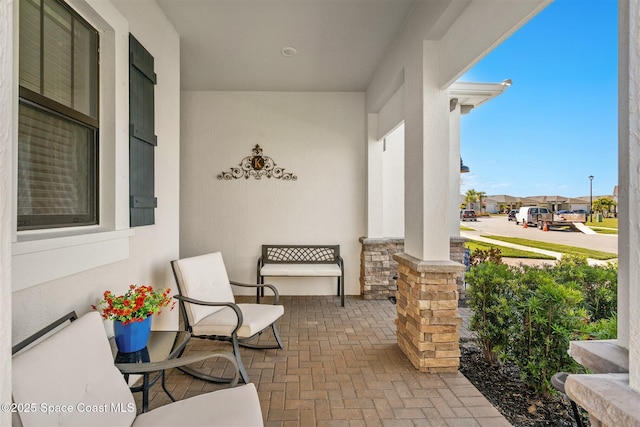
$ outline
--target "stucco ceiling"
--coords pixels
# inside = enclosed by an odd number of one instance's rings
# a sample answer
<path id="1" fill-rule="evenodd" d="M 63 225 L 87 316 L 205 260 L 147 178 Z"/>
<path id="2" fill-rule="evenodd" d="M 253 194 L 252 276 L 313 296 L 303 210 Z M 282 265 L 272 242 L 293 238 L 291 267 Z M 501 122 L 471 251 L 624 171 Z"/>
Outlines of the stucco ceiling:
<path id="1" fill-rule="evenodd" d="M 246 90 L 301 91 L 365 91 L 381 58 L 413 9 L 416 0 L 156 0 L 159 5 L 180 35 L 181 39 L 181 90 Z M 294 47 L 297 51 L 296 56 L 286 57 L 281 54 L 282 47 Z"/>

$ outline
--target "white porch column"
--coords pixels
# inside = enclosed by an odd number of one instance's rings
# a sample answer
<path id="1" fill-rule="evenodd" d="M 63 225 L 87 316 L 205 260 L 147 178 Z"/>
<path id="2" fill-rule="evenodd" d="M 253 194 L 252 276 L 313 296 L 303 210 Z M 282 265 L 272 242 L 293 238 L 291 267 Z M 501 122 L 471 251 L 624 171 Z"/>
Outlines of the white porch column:
<path id="1" fill-rule="evenodd" d="M 455 102 L 452 101 L 450 105 L 449 126 L 450 137 L 449 142 L 449 214 L 451 219 L 450 226 L 450 237 L 460 237 L 459 215 L 460 209 L 459 201 L 460 185 L 461 181 L 460 172 L 460 107 L 456 98 Z"/>
<path id="2" fill-rule="evenodd" d="M 618 318 L 618 344 L 629 349 L 629 386 L 640 393 L 640 213 L 637 208 L 640 204 L 640 71 L 640 2 L 633 0 L 620 0 L 619 5 L 619 176 L 620 202 L 619 263 Z"/>
<path id="3" fill-rule="evenodd" d="M 367 237 L 372 238 L 383 237 L 383 164 L 383 141 L 378 140 L 378 114 L 370 113 L 367 116 L 367 139 L 366 152 L 367 160 L 366 165 L 367 183 L 366 204 L 367 208 L 366 217 L 366 223 Z"/>
<path id="4" fill-rule="evenodd" d="M 464 270 L 464 265 L 450 260 L 450 200 L 449 95 L 438 86 L 439 51 L 435 42 L 424 42 L 407 63 L 405 70 L 405 252 L 393 257 L 398 262 L 397 301 L 397 343 L 416 369 L 428 373 L 456 372 L 459 365 L 459 329 L 461 321 L 458 310 L 457 274 Z"/>
<path id="5" fill-rule="evenodd" d="M 438 62 L 439 54 L 436 42 L 426 41 L 407 64 L 405 71 L 405 252 L 417 259 L 431 261 L 449 261 L 450 208 L 449 201 L 450 184 L 449 171 L 449 106 L 448 93 L 438 88 Z"/>

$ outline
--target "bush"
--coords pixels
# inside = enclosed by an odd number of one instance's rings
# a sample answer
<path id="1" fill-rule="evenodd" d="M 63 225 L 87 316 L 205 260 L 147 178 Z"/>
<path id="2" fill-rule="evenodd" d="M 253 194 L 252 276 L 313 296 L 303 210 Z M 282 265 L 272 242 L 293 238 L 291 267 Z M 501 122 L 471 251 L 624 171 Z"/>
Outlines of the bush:
<path id="1" fill-rule="evenodd" d="M 511 303 L 515 292 L 513 288 L 515 281 L 513 272 L 509 266 L 490 262 L 485 262 L 474 267 L 467 273 L 466 280 L 469 286 L 467 290 L 468 303 L 473 312 L 470 322 L 470 327 L 477 333 L 477 339 L 486 360 L 496 364 L 498 355 L 505 347 L 509 338 L 509 323 L 513 317 L 513 307 Z"/>
<path id="2" fill-rule="evenodd" d="M 605 319 L 601 319 L 595 322 L 588 324 L 585 329 L 586 334 L 583 337 L 583 339 L 593 339 L 600 340 L 613 339 L 617 338 L 617 314 L 613 314 L 612 317 Z"/>
<path id="3" fill-rule="evenodd" d="M 587 339 L 611 339 L 617 336 L 617 265 L 589 266 L 585 258 L 573 256 L 566 256 L 554 266 L 534 267 L 523 266 L 519 268 L 509 267 L 500 263 L 500 258 L 483 251 L 476 258 L 484 261 L 472 267 L 467 274 L 469 306 L 473 309 L 470 328 L 476 332 L 479 344 L 487 361 L 495 364 L 501 359 L 508 359 L 518 366 L 522 379 L 541 395 L 551 393 L 550 377 L 558 371 L 583 372 L 583 368 L 567 354 L 570 340 Z"/>
<path id="4" fill-rule="evenodd" d="M 617 264 L 610 263 L 604 266 L 589 266 L 587 262 L 586 258 L 578 256 L 564 256 L 551 271 L 555 278 L 558 282 L 568 284 L 582 291 L 584 298 L 582 305 L 587 311 L 591 321 L 597 321 L 609 318 L 617 312 L 617 293 L 618 289 L 617 278 Z"/>
<path id="5" fill-rule="evenodd" d="M 486 262 L 497 264 L 502 264 L 502 251 L 498 248 L 492 247 L 487 250 L 476 249 L 471 253 L 470 258 L 470 266 L 476 266 Z"/>
<path id="6" fill-rule="evenodd" d="M 508 357 L 518 366 L 522 379 L 536 391 L 544 395 L 551 393 L 552 389 L 550 382 L 551 376 L 559 371 L 578 372 L 581 368 L 567 353 L 570 341 L 581 337 L 587 315 L 585 309 L 578 307 L 583 297 L 580 291 L 555 282 L 550 275 L 541 275 L 542 281 L 522 293 L 517 304 L 519 324 L 512 324 L 511 336 L 512 340 L 507 350 Z"/>

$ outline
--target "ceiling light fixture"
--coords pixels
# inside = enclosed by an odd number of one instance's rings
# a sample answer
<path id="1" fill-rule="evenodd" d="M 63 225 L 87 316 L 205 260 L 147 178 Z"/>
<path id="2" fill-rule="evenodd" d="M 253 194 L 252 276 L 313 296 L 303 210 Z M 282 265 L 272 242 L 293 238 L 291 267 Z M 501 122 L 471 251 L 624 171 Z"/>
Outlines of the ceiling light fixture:
<path id="1" fill-rule="evenodd" d="M 293 47 L 288 46 L 281 48 L 281 54 L 286 57 L 291 57 L 296 55 L 297 53 L 297 49 Z"/>

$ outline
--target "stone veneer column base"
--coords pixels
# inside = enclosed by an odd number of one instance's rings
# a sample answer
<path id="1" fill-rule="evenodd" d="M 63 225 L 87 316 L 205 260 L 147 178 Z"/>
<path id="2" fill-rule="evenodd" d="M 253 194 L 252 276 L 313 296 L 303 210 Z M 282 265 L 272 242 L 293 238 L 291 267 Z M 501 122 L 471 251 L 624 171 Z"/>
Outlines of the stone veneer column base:
<path id="1" fill-rule="evenodd" d="M 358 240 L 362 243 L 360 266 L 360 292 L 364 300 L 385 299 L 396 297 L 398 269 L 397 263 L 394 259 L 394 255 L 404 252 L 404 238 L 370 238 L 362 237 Z M 450 237 L 450 259 L 460 263 L 464 263 L 464 243 L 468 240 L 461 237 Z M 464 293 L 464 270 L 458 273 L 456 280 L 460 294 Z"/>
<path id="2" fill-rule="evenodd" d="M 364 300 L 386 299 L 396 296 L 397 284 L 397 261 L 394 260 L 393 255 L 404 252 L 404 239 L 400 238 L 367 238 L 361 237 L 360 241 L 362 245 L 360 265 L 360 292 Z"/>
<path id="3" fill-rule="evenodd" d="M 458 311 L 458 294 L 456 280 L 458 273 L 464 270 L 464 265 L 451 261 L 422 261 L 402 252 L 393 257 L 398 263 L 397 320 L 396 320 L 398 344 L 415 368 L 422 372 L 430 373 L 457 372 L 460 363 L 459 330 L 462 320 Z"/>

